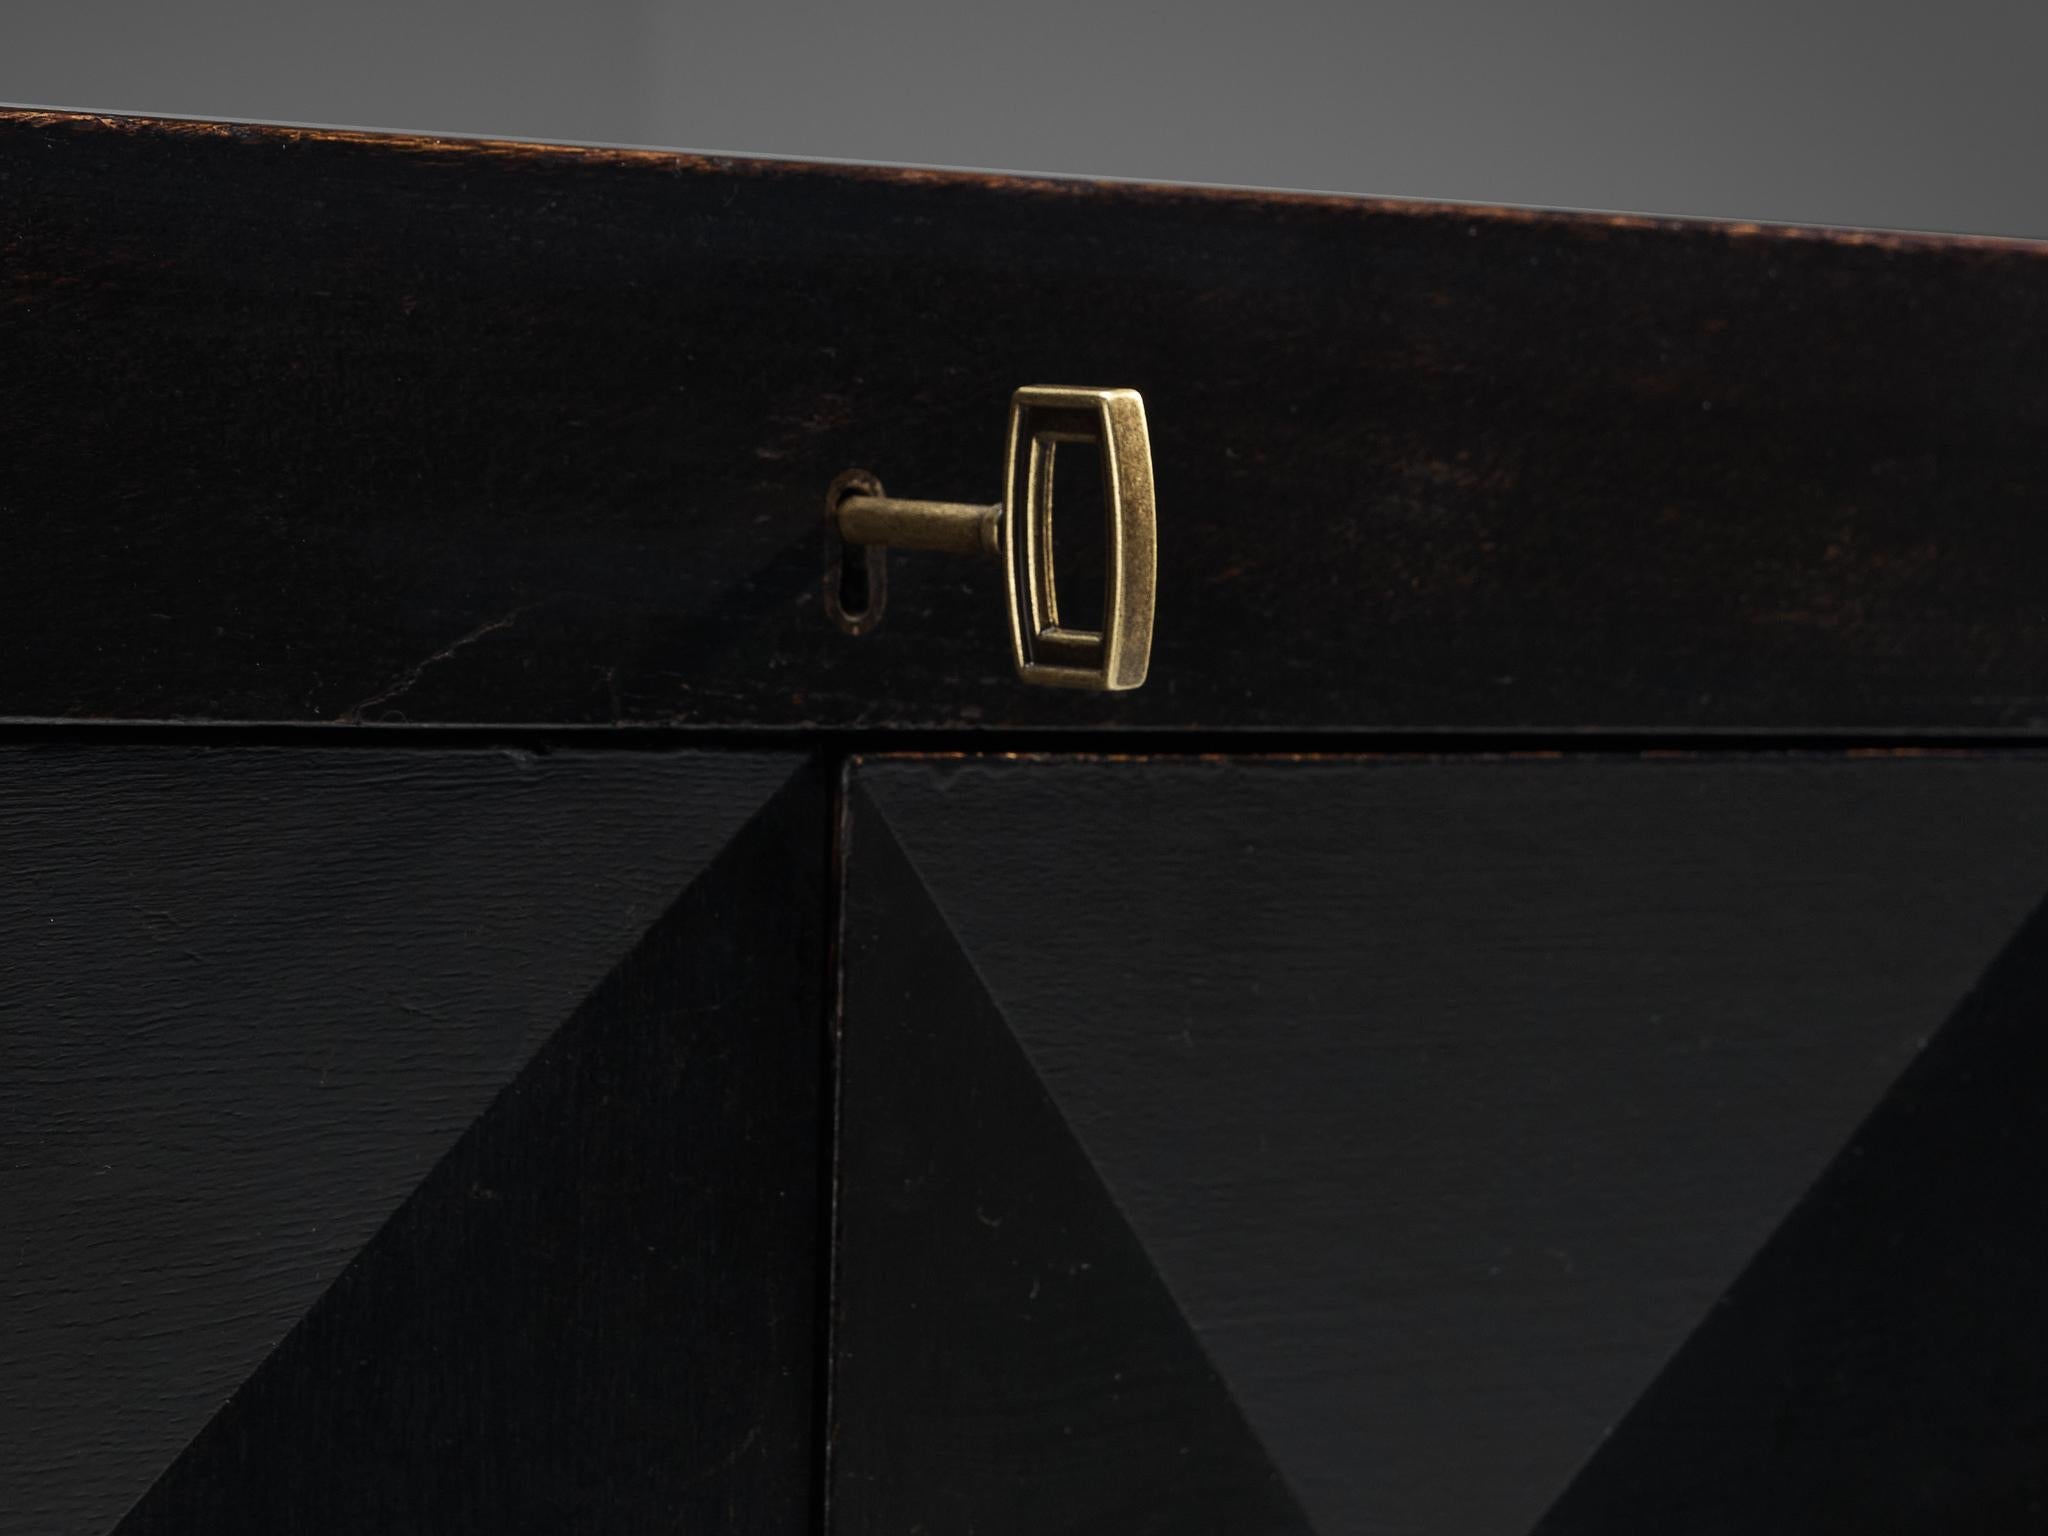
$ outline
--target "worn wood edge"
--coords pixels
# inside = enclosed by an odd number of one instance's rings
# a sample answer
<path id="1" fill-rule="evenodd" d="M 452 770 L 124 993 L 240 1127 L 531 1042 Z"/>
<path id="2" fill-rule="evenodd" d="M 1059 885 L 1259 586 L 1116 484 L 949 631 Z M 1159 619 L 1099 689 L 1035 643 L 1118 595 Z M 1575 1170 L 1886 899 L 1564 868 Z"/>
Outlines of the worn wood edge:
<path id="1" fill-rule="evenodd" d="M 220 141 L 284 149 L 306 145 L 346 145 L 407 157 L 466 162 L 552 162 L 667 175 L 813 176 L 890 184 L 972 187 L 1019 197 L 1082 197 L 1321 210 L 1359 216 L 1559 227 L 1576 232 L 1682 232 L 1740 241 L 1765 240 L 1906 251 L 1981 252 L 2006 256 L 2048 257 L 2048 239 L 1726 219 L 1179 182 L 740 154 L 433 133 L 421 133 L 0 104 L 0 126 L 55 132 Z"/>
<path id="2" fill-rule="evenodd" d="M 1191 725 L 1081 726 L 1053 724 L 730 724 L 649 719 L 620 722 L 454 721 L 343 723 L 331 721 L 188 717 L 0 716 L 0 747 L 60 743 L 242 748 L 672 752 L 786 751 L 829 755 L 843 761 L 929 760 L 1142 762 L 1532 760 L 1789 756 L 1898 758 L 2026 755 L 2048 751 L 2043 732 L 2032 727 L 1952 729 L 1685 727 L 1244 727 Z"/>
<path id="3" fill-rule="evenodd" d="M 1708 747 L 1551 748 L 1422 749 L 1224 750 L 1194 752 L 1170 747 L 1139 751 L 1073 750 L 978 750 L 971 748 L 854 751 L 845 755 L 844 768 L 850 774 L 864 767 L 909 764 L 975 764 L 1133 766 L 1227 766 L 1342 765 L 1433 766 L 1473 764 L 1586 763 L 1765 764 L 1783 762 L 1813 763 L 2048 760 L 2048 749 L 2016 743 L 2011 746 L 1846 746 L 1835 748 L 1806 744 L 1795 746 L 1752 745 L 1733 750 Z"/>
<path id="4" fill-rule="evenodd" d="M 1975 758 L 2048 752 L 2048 741 L 2036 728 L 1887 730 L 1844 727 L 1805 730 L 1737 727 L 1417 728 L 1005 725 L 938 724 L 890 725 L 742 724 L 640 720 L 622 722 L 472 721 L 369 723 L 196 717 L 0 716 L 0 747 L 64 743 L 201 747 L 214 749 L 287 748 L 406 751 L 479 750 L 659 753 L 792 751 L 854 762 L 914 760 L 1153 762 L 1540 760 L 1661 758 L 1702 759 L 1808 755 L 1827 758 Z"/>

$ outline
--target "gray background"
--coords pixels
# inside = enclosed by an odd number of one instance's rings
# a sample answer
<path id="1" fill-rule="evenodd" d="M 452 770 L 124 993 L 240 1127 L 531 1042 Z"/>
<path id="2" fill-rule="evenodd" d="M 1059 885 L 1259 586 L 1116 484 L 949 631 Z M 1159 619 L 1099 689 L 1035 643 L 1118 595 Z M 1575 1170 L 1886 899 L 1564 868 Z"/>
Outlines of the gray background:
<path id="1" fill-rule="evenodd" d="M 304 7 L 271 0 L 72 0 L 64 5 L 13 5 L 0 25 L 0 99 L 15 103 L 1360 192 L 1405 196 L 2038 236 L 2048 235 L 2041 152 L 2048 139 L 2048 7 L 2026 0 L 1688 3 L 1270 0 L 1260 5 L 1056 0 L 1004 7 L 896 0 L 875 4 L 686 4 L 648 0 L 364 0 Z"/>

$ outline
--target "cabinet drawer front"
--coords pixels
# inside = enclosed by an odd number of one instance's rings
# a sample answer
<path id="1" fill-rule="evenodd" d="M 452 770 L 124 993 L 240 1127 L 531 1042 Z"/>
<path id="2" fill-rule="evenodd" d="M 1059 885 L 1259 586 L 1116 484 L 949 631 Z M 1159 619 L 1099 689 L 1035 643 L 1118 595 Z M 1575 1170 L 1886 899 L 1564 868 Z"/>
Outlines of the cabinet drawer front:
<path id="1" fill-rule="evenodd" d="M 597 725 L 1055 727 L 1175 730 L 2040 730 L 2048 650 L 2037 576 L 2048 564 L 2047 246 L 1404 203 L 0 112 L 0 341 L 0 524 L 0 717 Z M 823 497 L 837 476 L 865 469 L 901 495 L 984 502 L 998 497 L 1006 402 L 1028 384 L 1130 386 L 1145 398 L 1159 511 L 1157 615 L 1147 686 L 1109 699 L 1018 688 L 995 574 L 896 553 L 885 622 L 855 639 L 824 616 Z"/>

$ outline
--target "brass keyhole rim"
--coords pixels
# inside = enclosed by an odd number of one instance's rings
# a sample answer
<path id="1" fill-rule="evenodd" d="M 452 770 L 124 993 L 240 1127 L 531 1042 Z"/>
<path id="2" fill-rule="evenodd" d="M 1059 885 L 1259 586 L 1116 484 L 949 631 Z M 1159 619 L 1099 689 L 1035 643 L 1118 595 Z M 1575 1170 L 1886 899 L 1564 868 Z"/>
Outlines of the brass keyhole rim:
<path id="1" fill-rule="evenodd" d="M 834 477 L 825 495 L 826 555 L 824 578 L 824 607 L 829 618 L 844 633 L 857 637 L 874 633 L 884 618 L 887 600 L 887 547 L 880 544 L 852 544 L 840 534 L 839 514 L 842 503 L 855 496 L 884 497 L 881 480 L 866 469 L 851 468 Z M 856 609 L 847 606 L 848 595 L 864 587 L 865 604 Z"/>

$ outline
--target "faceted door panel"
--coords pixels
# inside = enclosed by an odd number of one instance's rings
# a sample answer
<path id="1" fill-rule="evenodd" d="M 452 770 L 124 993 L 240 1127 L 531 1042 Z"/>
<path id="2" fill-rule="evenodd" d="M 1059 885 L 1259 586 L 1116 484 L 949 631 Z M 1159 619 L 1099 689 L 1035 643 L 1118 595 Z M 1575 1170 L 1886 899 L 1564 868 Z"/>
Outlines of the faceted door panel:
<path id="1" fill-rule="evenodd" d="M 869 760 L 856 766 L 847 817 L 832 1498 L 839 1530 L 1439 1532 L 1473 1536 L 1663 1529 L 2023 1530 L 2048 1485 L 2047 1229 L 2032 1174 L 2048 1157 L 2036 908 L 2048 891 L 2048 765 L 2034 758 L 1788 756 L 1739 759 Z"/>
<path id="2" fill-rule="evenodd" d="M 811 1516 L 826 804 L 823 774 L 794 755 L 53 747 L 10 751 L 0 769 L 0 1293 L 0 1532 L 670 1531 L 721 1527 L 742 1506 L 752 1530 L 799 1530 Z"/>

